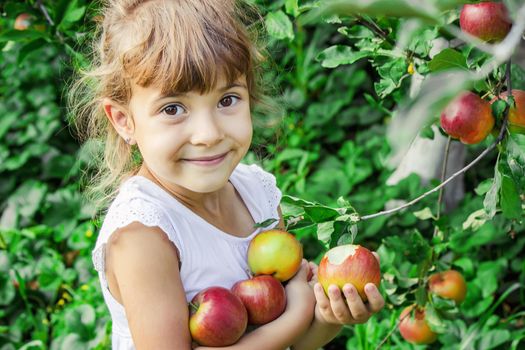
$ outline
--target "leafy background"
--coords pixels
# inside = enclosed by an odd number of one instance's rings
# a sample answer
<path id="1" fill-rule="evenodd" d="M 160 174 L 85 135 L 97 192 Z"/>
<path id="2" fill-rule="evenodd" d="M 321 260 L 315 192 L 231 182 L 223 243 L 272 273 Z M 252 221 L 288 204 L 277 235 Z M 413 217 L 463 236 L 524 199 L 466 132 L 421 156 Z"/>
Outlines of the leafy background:
<path id="1" fill-rule="evenodd" d="M 352 240 L 380 253 L 383 278 L 381 288 L 388 305 L 364 325 L 346 327 L 325 349 L 375 349 L 381 342 L 384 349 L 421 349 L 404 341 L 395 329 L 400 310 L 416 301 L 427 304 L 427 321 L 440 333 L 438 342 L 428 348 L 443 349 L 522 349 L 525 345 L 525 272 L 523 206 L 525 187 L 525 136 L 513 133 L 464 175 L 465 195 L 454 210 L 438 210 L 437 192 L 405 210 L 367 220 L 358 220 L 364 215 L 376 213 L 390 205 L 415 198 L 439 183 L 439 178 L 426 184 L 414 173 L 395 185 L 385 185 L 395 169 L 388 160 L 398 151 L 412 124 L 394 124 L 421 102 L 427 116 L 415 132 L 431 139 L 437 131 L 433 128 L 444 102 L 467 84 L 479 94 L 489 96 L 501 89 L 505 66 L 492 67 L 481 79 L 465 79 L 465 72 L 477 71 L 493 57 L 470 44 L 455 40 L 446 26 L 457 24 L 461 1 L 427 1 L 438 14 L 411 9 L 406 1 L 390 0 L 386 7 L 381 0 L 346 2 L 346 6 L 325 6 L 323 14 L 316 13 L 318 2 L 257 0 L 268 32 L 268 49 L 273 59 L 266 71 L 268 80 L 275 82 L 285 113 L 275 126 L 261 128 L 255 147 L 245 161 L 258 163 L 275 174 L 284 196 L 282 205 L 289 227 L 303 242 L 306 257 L 318 262 L 327 248 Z M 94 208 L 82 200 L 83 173 L 92 167 L 93 144 L 79 145 L 67 124 L 64 94 L 74 69 L 85 65 L 86 41 L 92 36 L 98 3 L 83 0 L 65 1 L 4 1 L 0 6 L 0 176 L 0 349 L 109 349 L 111 323 L 90 258 L 101 219 L 94 219 Z M 461 271 L 468 284 L 467 300 L 458 307 L 426 292 L 425 282 L 429 273 L 451 268 Z M 422 102 L 422 98 L 409 99 L 411 83 L 416 75 L 428 77 L 420 95 L 430 92 L 434 102 Z M 519 64 L 511 65 L 512 88 L 525 89 L 525 72 Z M 467 147 L 467 162 L 472 160 L 496 139 L 492 135 L 481 144 Z M 22 13 L 32 14 L 32 25 L 25 31 L 13 30 L 16 17 Z M 432 53 L 435 38 L 452 39 L 455 47 Z M 449 84 L 438 84 L 442 72 L 449 74 Z M 509 8 L 518 9 L 519 1 L 505 1 Z M 498 127 L 504 113 L 498 112 Z M 354 6 L 362 6 L 356 16 Z"/>

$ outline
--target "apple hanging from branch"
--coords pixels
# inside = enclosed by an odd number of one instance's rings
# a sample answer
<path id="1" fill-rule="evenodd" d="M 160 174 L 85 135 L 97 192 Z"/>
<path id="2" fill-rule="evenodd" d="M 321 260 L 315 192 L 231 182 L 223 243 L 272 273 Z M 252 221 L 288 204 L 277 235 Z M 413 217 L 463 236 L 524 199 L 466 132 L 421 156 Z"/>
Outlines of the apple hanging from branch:
<path id="1" fill-rule="evenodd" d="M 511 107 L 509 111 L 508 118 L 508 125 L 509 131 L 518 133 L 525 134 L 525 91 L 516 89 L 512 89 L 512 95 L 515 102 L 515 106 Z M 500 94 L 499 98 L 507 101 L 508 95 L 508 90 Z M 495 98 L 490 102 L 493 103 L 499 99 Z"/>
<path id="2" fill-rule="evenodd" d="M 484 140 L 494 127 L 495 122 L 489 102 L 482 99 L 473 92 L 468 91 L 462 93 L 450 102 L 443 111 L 440 118 L 441 126 L 445 132 L 453 138 L 458 139 L 463 143 L 468 144 L 475 144 Z"/>
<path id="3" fill-rule="evenodd" d="M 469 4 L 465 4 L 462 9 L 460 15 L 460 27 L 463 31 L 472 35 L 486 42 L 499 42 L 503 40 L 511 29 L 512 23 L 505 5 L 501 2 L 479 2 L 481 3 Z"/>
<path id="4" fill-rule="evenodd" d="M 466 283 L 461 273 L 458 272 L 458 271 L 452 270 L 436 273 L 430 276 L 428 282 L 429 291 L 443 298 L 448 299 L 454 300 L 456 304 L 460 304 L 465 298 L 467 292 L 467 288 Z"/>
<path id="5" fill-rule="evenodd" d="M 405 308 L 401 313 L 400 317 L 399 330 L 402 337 L 410 343 L 419 344 L 431 344 L 437 340 L 437 334 L 430 328 L 425 319 L 425 309 L 412 305 Z"/>

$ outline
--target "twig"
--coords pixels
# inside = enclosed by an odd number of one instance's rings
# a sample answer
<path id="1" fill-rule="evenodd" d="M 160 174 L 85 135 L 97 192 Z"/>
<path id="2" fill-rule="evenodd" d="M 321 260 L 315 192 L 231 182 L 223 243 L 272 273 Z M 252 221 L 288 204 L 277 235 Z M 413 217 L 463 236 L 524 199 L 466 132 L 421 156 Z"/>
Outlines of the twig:
<path id="1" fill-rule="evenodd" d="M 445 152 L 442 168 L 441 177 L 440 179 L 442 183 L 445 180 L 450 149 L 451 141 L 451 137 L 449 136 L 446 143 Z M 443 197 L 444 192 L 444 188 L 440 188 L 437 204 L 436 218 L 439 219 L 440 217 L 441 209 L 441 205 Z"/>
<path id="2" fill-rule="evenodd" d="M 53 27 L 55 26 L 55 24 L 53 20 L 50 16 L 48 10 L 47 12 L 47 8 L 43 5 L 42 0 L 36 0 L 38 1 L 36 3 L 38 7 L 43 14 L 49 24 Z M 58 30 L 57 29 L 56 34 L 62 44 L 64 42 L 64 38 Z"/>
<path id="3" fill-rule="evenodd" d="M 383 39 L 389 44 L 394 47 L 396 46 L 396 42 L 387 35 L 374 21 L 365 19 L 362 16 L 356 15 L 356 22 L 364 26 Z M 415 52 L 411 50 L 406 50 L 407 57 L 415 57 L 422 60 L 428 60 L 423 57 Z"/>
<path id="4" fill-rule="evenodd" d="M 395 326 L 389 332 L 377 346 L 375 349 L 375 350 L 379 350 L 384 344 L 392 335 L 399 327 L 400 323 L 406 318 L 409 316 L 410 316 L 410 312 L 407 312 L 403 317 L 399 319 Z"/>
<path id="5" fill-rule="evenodd" d="M 441 189 L 457 177 L 466 172 L 493 150 L 505 137 L 507 127 L 509 110 L 509 106 L 508 103 L 505 109 L 503 122 L 497 139 L 469 164 L 455 173 L 450 177 L 439 185 L 421 195 L 420 196 L 401 206 L 373 214 L 361 216 L 359 220 L 366 220 L 394 213 L 404 209 L 413 205 L 429 195 Z M 507 63 L 506 71 L 506 75 L 508 94 L 509 99 L 512 94 L 512 86 L 510 70 L 511 64 L 510 58 Z"/>
<path id="6" fill-rule="evenodd" d="M 449 135 L 445 148 L 445 152 L 442 167 L 441 177 L 440 180 L 442 184 L 445 180 L 446 174 L 448 161 L 450 150 L 451 140 L 452 140 L 450 136 Z M 436 220 L 439 220 L 441 212 L 441 209 L 444 192 L 444 187 L 439 190 L 439 192 L 436 211 Z M 433 236 L 435 237 L 437 234 L 439 230 L 437 225 L 435 225 L 434 230 Z"/>

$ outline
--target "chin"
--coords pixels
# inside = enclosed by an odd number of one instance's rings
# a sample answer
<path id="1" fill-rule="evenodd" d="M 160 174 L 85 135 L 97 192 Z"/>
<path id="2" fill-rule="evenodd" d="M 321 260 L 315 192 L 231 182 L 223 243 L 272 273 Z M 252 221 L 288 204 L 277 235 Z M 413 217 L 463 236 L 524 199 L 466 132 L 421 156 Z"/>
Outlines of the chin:
<path id="1" fill-rule="evenodd" d="M 210 193 L 215 192 L 223 188 L 227 184 L 229 179 L 230 174 L 209 174 L 212 176 L 206 176 L 194 177 L 188 180 L 184 185 L 184 187 L 191 191 L 198 193 Z"/>

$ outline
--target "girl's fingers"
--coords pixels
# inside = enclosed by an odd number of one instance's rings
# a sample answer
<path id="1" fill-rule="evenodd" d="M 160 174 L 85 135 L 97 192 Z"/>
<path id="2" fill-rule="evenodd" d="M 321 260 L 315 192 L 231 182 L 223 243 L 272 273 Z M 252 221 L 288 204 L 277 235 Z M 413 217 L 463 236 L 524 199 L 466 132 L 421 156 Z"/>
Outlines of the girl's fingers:
<path id="1" fill-rule="evenodd" d="M 384 306 L 385 302 L 382 296 L 377 288 L 374 284 L 370 283 L 365 286 L 365 294 L 367 295 L 368 301 L 368 308 L 371 313 L 376 313 L 381 310 Z"/>
<path id="2" fill-rule="evenodd" d="M 377 252 L 372 252 L 372 253 L 375 257 L 378 262 L 379 264 L 380 262 L 380 258 Z"/>
<path id="3" fill-rule="evenodd" d="M 317 265 L 315 263 L 311 262 L 309 262 L 310 272 L 310 279 L 309 281 L 312 286 L 319 281 L 318 280 L 317 275 L 318 269 Z"/>
<path id="4" fill-rule="evenodd" d="M 325 293 L 323 288 L 320 283 L 316 283 L 314 286 L 314 294 L 316 299 L 317 305 L 321 314 L 326 321 L 332 321 L 333 317 L 330 302 Z"/>
<path id="5" fill-rule="evenodd" d="M 353 319 L 349 309 L 346 303 L 341 291 L 338 286 L 333 285 L 329 285 L 328 291 L 332 313 L 338 323 L 345 324 L 353 323 Z"/>
<path id="6" fill-rule="evenodd" d="M 361 323 L 366 321 L 370 317 L 370 313 L 355 288 L 352 284 L 344 284 L 343 290 L 351 315 L 355 321 L 353 322 Z"/>

